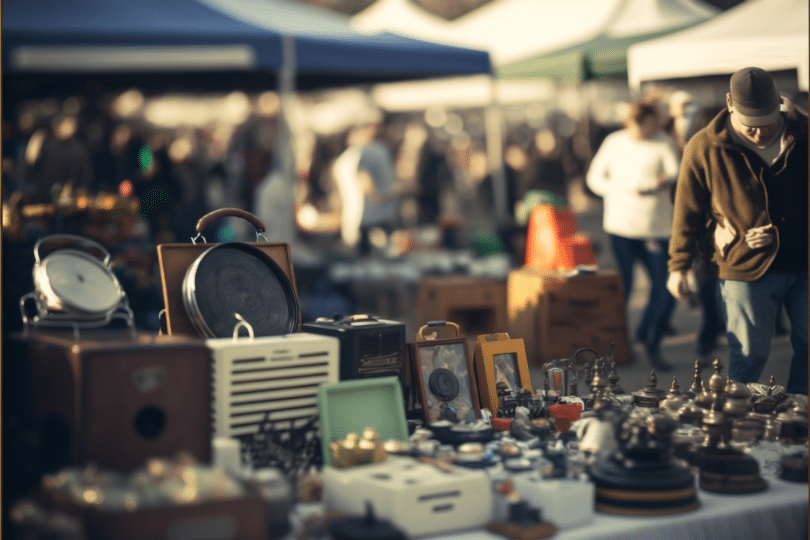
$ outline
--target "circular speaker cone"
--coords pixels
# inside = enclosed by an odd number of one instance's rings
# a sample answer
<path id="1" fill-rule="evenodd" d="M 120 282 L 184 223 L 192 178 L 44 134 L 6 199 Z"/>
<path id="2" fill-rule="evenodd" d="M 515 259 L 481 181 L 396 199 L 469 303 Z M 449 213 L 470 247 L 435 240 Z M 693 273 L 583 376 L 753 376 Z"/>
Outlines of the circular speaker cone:
<path id="1" fill-rule="evenodd" d="M 134 426 L 137 433 L 143 438 L 149 440 L 155 439 L 163 432 L 166 425 L 166 417 L 165 413 L 161 408 L 154 406 L 146 406 L 137 413 L 134 420 Z"/>
<path id="2" fill-rule="evenodd" d="M 432 394 L 440 400 L 448 402 L 451 401 L 457 397 L 460 389 L 458 380 L 454 374 L 449 370 L 444 368 L 438 368 L 429 376 L 429 388 Z"/>

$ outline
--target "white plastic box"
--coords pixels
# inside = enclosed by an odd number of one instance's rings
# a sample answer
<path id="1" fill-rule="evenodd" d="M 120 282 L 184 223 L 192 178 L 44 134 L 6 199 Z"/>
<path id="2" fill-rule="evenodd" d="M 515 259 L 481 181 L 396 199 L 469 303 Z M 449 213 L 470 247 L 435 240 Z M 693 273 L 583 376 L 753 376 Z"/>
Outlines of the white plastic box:
<path id="1" fill-rule="evenodd" d="M 593 482 L 573 479 L 544 479 L 538 474 L 519 474 L 512 477 L 512 484 L 522 499 L 541 509 L 543 521 L 549 521 L 562 530 L 588 524 L 594 520 L 595 488 Z"/>
<path id="2" fill-rule="evenodd" d="M 492 519 L 492 492 L 490 480 L 483 471 L 452 467 L 446 473 L 433 466 L 418 462 L 414 459 L 391 456 L 384 462 L 341 469 L 327 466 L 323 470 L 324 500 L 327 510 L 365 515 L 367 501 L 371 503 L 376 517 L 389 520 L 410 537 L 429 535 L 482 527 Z"/>

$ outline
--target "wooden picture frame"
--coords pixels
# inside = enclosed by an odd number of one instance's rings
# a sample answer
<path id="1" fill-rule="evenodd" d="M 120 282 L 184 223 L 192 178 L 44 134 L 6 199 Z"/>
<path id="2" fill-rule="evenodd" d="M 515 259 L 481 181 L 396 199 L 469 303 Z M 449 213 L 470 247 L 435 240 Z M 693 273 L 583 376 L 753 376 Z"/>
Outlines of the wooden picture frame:
<path id="1" fill-rule="evenodd" d="M 511 338 L 505 333 L 479 335 L 476 339 L 474 358 L 475 375 L 481 406 L 489 410 L 494 417 L 497 413 L 499 405 L 497 387 L 499 382 L 506 385 L 508 390 L 513 391 L 523 389 L 533 393 L 525 346 L 522 338 Z"/>
<path id="2" fill-rule="evenodd" d="M 477 388 L 473 374 L 473 366 L 467 351 L 466 339 L 462 337 L 445 339 L 430 339 L 413 343 L 413 366 L 414 382 L 423 411 L 425 425 L 438 420 L 474 422 L 481 418 L 481 414 Z"/>

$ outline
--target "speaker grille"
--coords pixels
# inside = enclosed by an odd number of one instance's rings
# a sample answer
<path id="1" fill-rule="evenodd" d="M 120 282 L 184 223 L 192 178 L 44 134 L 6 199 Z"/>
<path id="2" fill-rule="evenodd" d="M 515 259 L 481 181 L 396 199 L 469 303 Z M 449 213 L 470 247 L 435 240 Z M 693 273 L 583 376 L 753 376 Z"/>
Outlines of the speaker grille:
<path id="1" fill-rule="evenodd" d="M 402 340 L 401 333 L 397 331 L 385 331 L 383 332 L 376 332 L 372 334 L 362 335 L 359 338 L 359 352 L 361 358 L 383 356 L 395 355 L 402 352 Z"/>
<path id="2" fill-rule="evenodd" d="M 286 336 L 270 337 L 253 340 L 208 340 L 220 342 L 213 352 L 213 400 L 214 436 L 236 438 L 257 433 L 265 422 L 271 422 L 278 428 L 288 427 L 300 419 L 307 419 L 317 413 L 317 390 L 320 383 L 337 383 L 339 359 L 338 339 L 310 334 L 292 334 Z"/>

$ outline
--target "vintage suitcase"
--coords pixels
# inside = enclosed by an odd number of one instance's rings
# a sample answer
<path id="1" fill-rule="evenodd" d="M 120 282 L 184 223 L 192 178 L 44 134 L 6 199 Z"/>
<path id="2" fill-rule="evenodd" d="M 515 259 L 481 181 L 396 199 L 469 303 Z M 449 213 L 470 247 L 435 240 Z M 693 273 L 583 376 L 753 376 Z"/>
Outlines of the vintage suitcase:
<path id="1" fill-rule="evenodd" d="M 18 407 L 29 407 L 24 420 L 39 440 L 38 448 L 43 454 L 37 457 L 46 473 L 67 465 L 81 466 L 92 462 L 100 467 L 127 472 L 141 466 L 150 457 L 174 457 L 179 451 L 188 451 L 198 460 L 206 464 L 211 458 L 211 354 L 201 339 L 177 336 L 134 335 L 129 331 L 115 330 L 97 330 L 83 333 L 77 342 L 70 331 L 30 332 L 12 335 L 6 340 L 4 353 L 21 365 L 14 375 L 19 378 Z M 4 381 L 5 388 L 13 381 Z"/>

